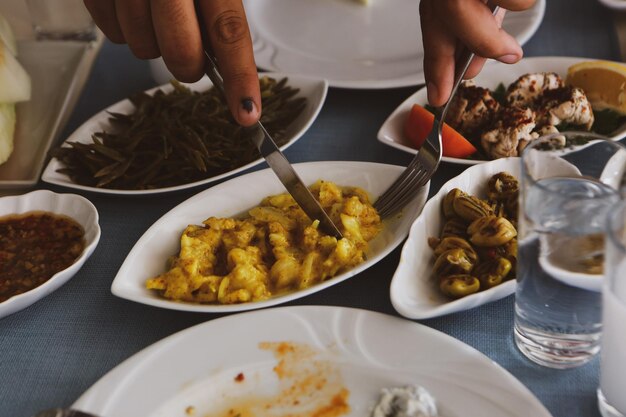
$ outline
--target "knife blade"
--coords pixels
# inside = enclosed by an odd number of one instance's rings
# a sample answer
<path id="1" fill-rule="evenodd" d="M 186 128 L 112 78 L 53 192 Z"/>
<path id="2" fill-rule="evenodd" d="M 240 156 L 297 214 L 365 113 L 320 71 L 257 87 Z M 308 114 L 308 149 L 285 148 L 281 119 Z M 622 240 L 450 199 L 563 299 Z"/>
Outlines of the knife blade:
<path id="1" fill-rule="evenodd" d="M 342 239 L 342 234 L 309 190 L 304 184 L 293 167 L 281 151 L 259 120 L 256 124 L 249 127 L 251 134 L 251 139 L 267 163 L 290 194 L 310 219 L 319 221 L 319 226 L 322 231 L 338 239 Z M 219 72 L 215 58 L 209 52 L 205 50 L 206 61 L 205 72 L 216 88 L 217 88 L 224 94 L 223 79 Z"/>

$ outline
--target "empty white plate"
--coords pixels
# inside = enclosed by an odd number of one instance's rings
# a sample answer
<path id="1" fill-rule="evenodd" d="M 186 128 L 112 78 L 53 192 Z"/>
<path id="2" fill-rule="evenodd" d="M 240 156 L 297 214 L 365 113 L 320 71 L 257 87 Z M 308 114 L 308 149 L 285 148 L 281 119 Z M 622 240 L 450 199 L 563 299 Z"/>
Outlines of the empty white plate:
<path id="1" fill-rule="evenodd" d="M 326 78 L 332 87 L 372 89 L 401 87 L 420 84 L 425 81 L 422 67 L 423 55 L 419 13 L 419 2 L 414 0 L 372 0 L 367 7 L 354 0 L 245 0 L 244 2 L 252 36 L 256 63 L 265 70 L 304 74 Z M 503 22 L 503 28 L 523 45 L 535 33 L 543 18 L 546 0 L 538 0 L 531 9 L 521 12 L 508 12 Z"/>

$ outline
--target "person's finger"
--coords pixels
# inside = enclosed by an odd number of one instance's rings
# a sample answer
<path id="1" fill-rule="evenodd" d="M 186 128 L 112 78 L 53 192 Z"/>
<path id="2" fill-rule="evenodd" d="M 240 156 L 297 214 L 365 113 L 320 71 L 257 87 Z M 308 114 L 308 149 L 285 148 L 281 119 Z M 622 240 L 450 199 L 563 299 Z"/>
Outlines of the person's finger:
<path id="1" fill-rule="evenodd" d="M 204 73 L 204 67 L 205 59 L 199 25 L 193 0 L 151 0 L 150 5 L 153 25 L 160 52 L 170 72 L 179 80 L 185 82 L 194 82 L 201 78 Z"/>
<path id="2" fill-rule="evenodd" d="M 125 39 L 120 27 L 117 17 L 115 5 L 115 0 L 84 0 L 85 6 L 91 15 L 96 25 L 98 26 L 111 42 L 119 44 L 125 43 Z"/>
<path id="3" fill-rule="evenodd" d="M 503 8 L 507 10 L 514 11 L 520 11 L 528 9 L 533 6 L 536 2 L 536 0 L 490 0 L 494 3 Z"/>
<path id="4" fill-rule="evenodd" d="M 452 87 L 454 75 L 455 62 L 456 40 L 446 29 L 436 14 L 432 4 L 440 0 L 421 0 L 420 5 L 420 18 L 424 50 L 424 58 L 423 65 L 429 103 L 434 106 L 441 106 L 446 102 L 450 94 Z"/>
<path id="5" fill-rule="evenodd" d="M 225 91 L 230 110 L 238 123 L 244 126 L 249 126 L 257 121 L 261 113 L 261 101 L 259 83 L 253 52 L 252 42 L 244 9 L 241 0 L 224 0 L 220 1 L 208 0 L 200 0 L 201 11 L 207 30 L 212 50 L 217 59 L 221 74 L 224 79 Z"/>
<path id="6" fill-rule="evenodd" d="M 115 0 L 115 8 L 119 24 L 127 44 L 135 56 L 141 59 L 151 59 L 159 57 L 160 53 L 152 23 L 150 4 L 150 0 Z"/>
<path id="7" fill-rule="evenodd" d="M 485 58 L 479 56 L 475 56 L 472 61 L 464 77 L 466 79 L 471 79 L 478 75 L 486 62 Z M 495 16 L 496 22 L 500 28 L 507 9 L 501 8 Z"/>
<path id="8" fill-rule="evenodd" d="M 471 79 L 478 75 L 486 62 L 486 58 L 475 56 L 469 66 L 464 76 L 464 79 Z"/>
<path id="9" fill-rule="evenodd" d="M 513 37 L 500 28 L 498 21 L 486 5 L 481 0 L 442 0 L 432 3 L 437 15 L 441 17 L 447 28 L 473 52 L 480 57 L 493 58 L 506 63 L 515 63 L 523 56 L 522 49 Z"/>

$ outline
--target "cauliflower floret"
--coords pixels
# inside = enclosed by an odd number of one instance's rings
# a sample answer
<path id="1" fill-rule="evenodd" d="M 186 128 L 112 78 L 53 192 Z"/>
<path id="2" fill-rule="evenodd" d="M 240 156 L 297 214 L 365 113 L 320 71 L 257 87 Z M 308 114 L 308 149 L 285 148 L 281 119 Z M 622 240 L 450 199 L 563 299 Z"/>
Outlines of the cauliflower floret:
<path id="1" fill-rule="evenodd" d="M 501 109 L 492 128 L 481 135 L 481 144 L 484 150 L 490 158 L 494 159 L 504 157 L 519 156 L 519 142 L 526 143 L 534 138 L 532 132 L 536 125 L 534 112 L 530 108 L 506 107 Z"/>
<path id="2" fill-rule="evenodd" d="M 342 192 L 340 188 L 335 184 L 330 182 L 324 181 L 319 181 L 315 184 L 319 186 L 319 199 L 320 203 L 324 208 L 329 207 L 335 204 L 342 202 Z"/>
<path id="3" fill-rule="evenodd" d="M 508 87 L 506 95 L 506 100 L 509 105 L 520 107 L 530 107 L 545 91 L 559 88 L 564 86 L 564 82 L 559 75 L 553 72 L 539 72 L 524 75 L 520 77 Z"/>
<path id="4" fill-rule="evenodd" d="M 491 93 L 489 89 L 476 86 L 472 80 L 462 82 L 453 98 L 446 116 L 446 122 L 452 127 L 466 137 L 471 137 L 488 125 L 498 110 L 500 106 Z"/>
<path id="5" fill-rule="evenodd" d="M 380 218 L 369 202 L 365 191 L 355 188 L 342 188 L 333 183 L 318 181 L 313 188 L 326 210 L 333 213 L 336 222 L 343 230 L 345 238 L 339 240 L 318 230 L 319 222 L 310 220 L 289 195 L 272 196 L 264 199 L 261 205 L 249 211 L 249 217 L 242 219 L 223 219 L 212 217 L 204 221 L 204 227 L 192 225 L 187 227 L 181 237 L 181 249 L 169 264 L 169 271 L 146 281 L 146 288 L 157 290 L 166 298 L 175 300 L 229 304 L 263 300 L 280 293 L 309 287 L 327 279 L 363 261 L 368 242 L 380 228 Z"/>
<path id="6" fill-rule="evenodd" d="M 537 124 L 541 126 L 546 125 L 550 125 L 557 126 L 564 123 L 580 126 L 589 131 L 594 123 L 594 116 L 592 108 L 583 90 L 577 87 L 566 86 L 560 88 L 547 91 L 541 96 L 536 105 L 537 119 Z"/>

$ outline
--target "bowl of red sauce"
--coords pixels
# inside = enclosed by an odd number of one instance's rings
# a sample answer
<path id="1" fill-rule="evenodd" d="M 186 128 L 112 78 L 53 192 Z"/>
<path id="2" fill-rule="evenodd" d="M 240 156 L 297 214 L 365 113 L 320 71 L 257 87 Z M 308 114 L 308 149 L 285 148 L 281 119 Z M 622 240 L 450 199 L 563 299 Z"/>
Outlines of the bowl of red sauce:
<path id="1" fill-rule="evenodd" d="M 25 308 L 54 291 L 69 280 L 82 266 L 97 246 L 101 232 L 98 222 L 99 217 L 96 207 L 84 197 L 74 194 L 61 194 L 46 190 L 38 190 L 23 195 L 0 198 L 0 318 Z"/>

